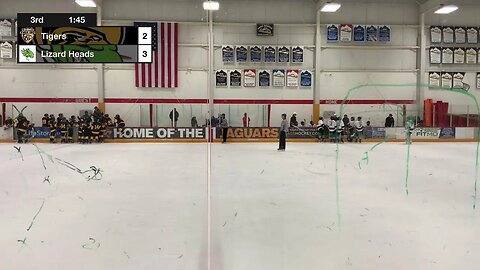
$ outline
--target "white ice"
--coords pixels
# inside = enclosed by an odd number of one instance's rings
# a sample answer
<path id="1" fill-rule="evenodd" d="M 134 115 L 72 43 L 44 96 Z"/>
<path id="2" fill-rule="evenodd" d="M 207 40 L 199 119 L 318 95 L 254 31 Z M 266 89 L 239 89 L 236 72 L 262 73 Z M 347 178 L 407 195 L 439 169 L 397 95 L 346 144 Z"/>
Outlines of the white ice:
<path id="1" fill-rule="evenodd" d="M 374 144 L 345 144 L 339 146 L 338 173 L 338 205 L 336 193 L 335 162 L 336 144 L 287 143 L 287 152 L 276 152 L 277 145 L 266 143 L 212 144 L 212 242 L 211 257 L 213 270 L 388 269 L 478 269 L 480 264 L 480 222 L 478 210 L 473 209 L 476 143 L 412 144 L 407 196 L 405 189 L 407 145 L 398 143 L 383 143 L 369 153 L 368 165 L 362 157 Z M 22 158 L 12 144 L 0 144 L 0 270 L 54 270 L 153 269 L 188 270 L 207 269 L 207 144 L 160 144 L 38 145 L 44 152 L 45 170 L 39 154 L 33 144 L 21 145 Z M 86 171 L 91 165 L 101 169 L 104 178 L 97 181 L 64 166 L 59 159 Z"/>

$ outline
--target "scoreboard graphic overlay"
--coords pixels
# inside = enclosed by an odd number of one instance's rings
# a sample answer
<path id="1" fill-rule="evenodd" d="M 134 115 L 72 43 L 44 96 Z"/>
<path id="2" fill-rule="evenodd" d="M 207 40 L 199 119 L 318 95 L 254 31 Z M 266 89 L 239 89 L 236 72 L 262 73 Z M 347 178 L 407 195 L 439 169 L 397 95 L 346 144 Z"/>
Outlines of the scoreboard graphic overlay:
<path id="1" fill-rule="evenodd" d="M 78 26 L 79 21 L 68 17 L 67 22 L 62 26 L 37 26 L 39 23 L 33 23 L 26 26 L 19 25 L 17 30 L 18 42 L 17 63 L 152 63 L 152 28 L 140 26 Z M 73 26 L 68 24 L 71 21 L 76 22 Z"/>

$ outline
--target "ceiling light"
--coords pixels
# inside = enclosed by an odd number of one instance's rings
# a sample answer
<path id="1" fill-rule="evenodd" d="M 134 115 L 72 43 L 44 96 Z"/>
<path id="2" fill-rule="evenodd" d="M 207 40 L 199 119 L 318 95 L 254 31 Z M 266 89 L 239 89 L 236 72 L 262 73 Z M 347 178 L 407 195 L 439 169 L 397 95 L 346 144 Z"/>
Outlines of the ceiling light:
<path id="1" fill-rule="evenodd" d="M 219 10 L 219 2 L 215 1 L 206 1 L 204 2 L 203 3 L 203 9 L 206 10 Z"/>
<path id="2" fill-rule="evenodd" d="M 434 12 L 437 14 L 448 14 L 457 10 L 458 8 L 457 6 L 453 5 L 445 5 L 447 6 L 442 6 L 437 10 Z"/>
<path id="3" fill-rule="evenodd" d="M 75 0 L 75 1 L 79 6 L 84 7 L 96 7 L 96 5 L 94 1 L 92 0 Z"/>
<path id="4" fill-rule="evenodd" d="M 341 4 L 339 3 L 332 3 L 328 2 L 322 7 L 321 12 L 336 12 L 341 6 Z"/>

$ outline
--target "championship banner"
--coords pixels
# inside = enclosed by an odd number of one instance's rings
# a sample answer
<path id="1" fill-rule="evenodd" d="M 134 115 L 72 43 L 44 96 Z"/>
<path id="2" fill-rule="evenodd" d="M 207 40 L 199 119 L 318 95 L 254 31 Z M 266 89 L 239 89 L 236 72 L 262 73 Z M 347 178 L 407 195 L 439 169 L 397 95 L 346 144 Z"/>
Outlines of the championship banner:
<path id="1" fill-rule="evenodd" d="M 430 42 L 433 43 L 441 43 L 442 41 L 442 27 L 438 26 L 431 26 L 430 29 Z"/>
<path id="2" fill-rule="evenodd" d="M 448 47 L 446 48 L 442 48 L 442 63 L 445 64 L 452 64 L 453 62 L 453 57 L 454 51 L 453 53 L 453 48 L 448 48 Z"/>
<path id="3" fill-rule="evenodd" d="M 430 49 L 430 63 L 433 64 L 441 64 L 441 55 L 442 53 L 441 48 L 435 47 L 431 48 Z"/>
<path id="4" fill-rule="evenodd" d="M 254 63 L 256 63 L 261 62 L 262 58 L 262 48 L 258 46 L 253 46 L 251 47 L 250 48 L 250 61 Z"/>
<path id="5" fill-rule="evenodd" d="M 351 24 L 341 24 L 340 27 L 340 41 L 345 42 L 351 42 L 352 40 L 353 25 Z"/>
<path id="6" fill-rule="evenodd" d="M 232 70 L 229 72 L 230 78 L 230 86 L 233 87 L 241 87 L 241 72 L 237 70 Z"/>
<path id="7" fill-rule="evenodd" d="M 152 128 L 138 127 L 126 127 L 121 131 L 116 128 L 111 129 L 109 136 L 110 139 L 206 139 L 206 133 L 204 128 L 168 128 L 156 127 Z"/>
<path id="8" fill-rule="evenodd" d="M 465 72 L 455 72 L 453 76 L 453 83 L 452 88 L 459 89 L 463 89 L 464 87 L 463 80 L 465 76 Z"/>
<path id="9" fill-rule="evenodd" d="M 465 62 L 465 55 L 466 53 L 464 48 L 455 48 L 454 53 L 454 63 L 457 64 L 464 64 Z"/>
<path id="10" fill-rule="evenodd" d="M 469 64 L 476 64 L 477 62 L 477 49 L 475 48 L 467 48 L 466 51 L 466 63 Z"/>
<path id="11" fill-rule="evenodd" d="M 236 61 L 240 63 L 244 63 L 247 62 L 248 56 L 248 48 L 245 46 L 238 46 L 234 49 L 236 49 Z"/>
<path id="12" fill-rule="evenodd" d="M 468 27 L 466 31 L 467 33 L 467 43 L 472 44 L 477 44 L 478 42 L 478 38 L 479 32 L 478 34 L 478 29 L 474 27 Z"/>
<path id="13" fill-rule="evenodd" d="M 278 62 L 281 63 L 288 63 L 290 59 L 290 49 L 288 47 L 284 46 L 278 48 Z"/>
<path id="14" fill-rule="evenodd" d="M 378 27 L 374 25 L 369 25 L 366 30 L 367 42 L 377 42 L 378 40 Z"/>
<path id="15" fill-rule="evenodd" d="M 379 27 L 379 41 L 382 42 L 390 42 L 391 34 L 391 27 L 389 26 L 386 25 Z"/>
<path id="16" fill-rule="evenodd" d="M 256 85 L 256 70 L 254 69 L 245 69 L 244 72 L 244 87 L 255 87 Z"/>
<path id="17" fill-rule="evenodd" d="M 300 80 L 300 86 L 303 87 L 312 87 L 312 72 L 308 70 L 303 70 L 301 71 Z"/>
<path id="18" fill-rule="evenodd" d="M 0 58 L 2 59 L 6 59 L 13 58 L 13 42 L 5 41 L 7 42 L 1 42 L 0 40 Z"/>
<path id="19" fill-rule="evenodd" d="M 270 85 L 270 81 L 271 75 L 270 71 L 266 70 L 263 70 L 259 72 L 259 86 L 262 87 L 269 87 Z"/>
<path id="20" fill-rule="evenodd" d="M 259 24 L 257 23 L 256 29 L 257 36 L 273 36 L 274 34 L 274 24 Z"/>
<path id="21" fill-rule="evenodd" d="M 273 86 L 276 87 L 284 87 L 285 85 L 285 70 L 281 69 L 274 69 L 273 72 Z"/>
<path id="22" fill-rule="evenodd" d="M 224 63 L 233 63 L 234 61 L 234 47 L 232 46 L 222 46 L 222 59 Z"/>
<path id="23" fill-rule="evenodd" d="M 279 137 L 279 128 L 271 128 L 265 127 L 267 128 L 255 127 L 233 127 L 228 129 L 227 137 L 237 139 L 275 139 Z M 216 139 L 221 138 L 222 134 L 222 131 L 216 131 Z"/>
<path id="24" fill-rule="evenodd" d="M 287 87 L 298 87 L 299 85 L 299 70 L 287 70 Z"/>
<path id="25" fill-rule="evenodd" d="M 216 77 L 215 75 L 216 81 L 216 86 L 219 87 L 226 87 L 227 85 L 227 73 L 223 70 L 219 70 L 217 71 L 216 72 Z"/>
<path id="26" fill-rule="evenodd" d="M 452 81 L 453 77 L 452 73 L 448 72 L 444 72 L 446 73 L 442 73 L 442 87 L 445 88 L 452 88 Z"/>
<path id="27" fill-rule="evenodd" d="M 268 46 L 264 47 L 264 62 L 269 63 L 275 63 L 276 61 L 276 48 L 272 46 Z"/>
<path id="28" fill-rule="evenodd" d="M 12 20 L 8 19 L 0 19 L 0 37 L 5 36 L 3 37 L 8 37 L 12 36 Z"/>
<path id="29" fill-rule="evenodd" d="M 440 87 L 441 85 L 440 78 L 441 80 L 441 74 L 438 72 L 429 72 L 429 87 Z"/>
<path id="30" fill-rule="evenodd" d="M 353 29 L 353 38 L 355 42 L 365 42 L 366 38 L 366 32 L 365 34 L 366 29 L 365 26 L 361 25 L 355 25 Z"/>
<path id="31" fill-rule="evenodd" d="M 327 42 L 338 42 L 339 40 L 339 28 L 337 24 L 328 24 L 327 27 Z"/>
<path id="32" fill-rule="evenodd" d="M 463 27 L 456 27 L 454 28 L 455 38 L 455 43 L 460 44 L 465 44 L 466 42 L 466 29 Z"/>
<path id="33" fill-rule="evenodd" d="M 292 48 L 292 63 L 303 63 L 304 61 L 304 47 L 302 46 L 297 46 Z"/>
<path id="34" fill-rule="evenodd" d="M 477 72 L 476 77 L 476 88 L 479 89 L 480 89 L 480 72 Z"/>
<path id="35" fill-rule="evenodd" d="M 453 43 L 454 41 L 454 31 L 453 27 L 445 26 L 447 27 L 443 27 L 442 31 L 443 37 L 443 43 Z"/>

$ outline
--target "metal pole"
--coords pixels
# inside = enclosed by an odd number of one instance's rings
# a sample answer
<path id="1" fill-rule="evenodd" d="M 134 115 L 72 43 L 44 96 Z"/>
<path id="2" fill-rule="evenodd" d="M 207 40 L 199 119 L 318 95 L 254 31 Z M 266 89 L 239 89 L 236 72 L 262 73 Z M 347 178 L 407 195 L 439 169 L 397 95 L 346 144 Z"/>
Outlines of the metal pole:
<path id="1" fill-rule="evenodd" d="M 454 105 L 449 104 L 450 112 L 450 127 L 454 126 L 453 125 L 453 111 L 452 106 Z"/>
<path id="2" fill-rule="evenodd" d="M 104 79 L 104 64 L 100 64 L 97 68 L 97 80 L 98 84 L 97 88 L 98 92 L 98 106 L 101 111 L 105 112 L 105 89 L 104 84 L 105 86 Z M 101 1 L 97 1 L 97 25 L 100 26 L 102 25 L 102 12 Z"/>
<path id="3" fill-rule="evenodd" d="M 211 270 L 211 211 L 212 213 L 211 205 L 211 176 L 212 172 L 211 165 L 212 165 L 211 158 L 211 142 L 213 142 L 213 139 L 209 139 L 207 146 L 207 270 Z M 207 93 L 209 101 L 209 108 L 208 119 L 211 120 L 211 115 L 213 115 L 213 98 L 214 94 L 213 87 L 214 84 L 213 79 L 214 43 L 213 32 L 213 12 L 209 9 L 208 14 L 209 29 L 208 34 L 209 51 L 208 64 L 208 85 Z M 210 137 L 211 131 L 211 121 L 208 127 L 208 133 Z"/>
<path id="4" fill-rule="evenodd" d="M 420 14 L 419 22 L 418 41 L 419 51 L 417 51 L 417 70 L 418 68 L 417 79 L 416 99 L 417 107 L 417 115 L 422 115 L 423 111 L 424 89 L 422 86 L 425 82 L 426 66 L 426 49 L 425 26 L 425 12 Z"/>

